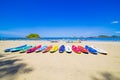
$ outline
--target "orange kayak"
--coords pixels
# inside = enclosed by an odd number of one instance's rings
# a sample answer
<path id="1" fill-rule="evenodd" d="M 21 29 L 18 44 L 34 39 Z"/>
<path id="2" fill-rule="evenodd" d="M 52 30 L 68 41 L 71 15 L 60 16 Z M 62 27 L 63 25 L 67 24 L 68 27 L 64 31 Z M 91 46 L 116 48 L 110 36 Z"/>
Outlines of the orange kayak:
<path id="1" fill-rule="evenodd" d="M 45 49 L 41 52 L 44 53 L 45 53 L 51 50 L 52 46 L 51 44 L 50 46 L 49 46 Z"/>

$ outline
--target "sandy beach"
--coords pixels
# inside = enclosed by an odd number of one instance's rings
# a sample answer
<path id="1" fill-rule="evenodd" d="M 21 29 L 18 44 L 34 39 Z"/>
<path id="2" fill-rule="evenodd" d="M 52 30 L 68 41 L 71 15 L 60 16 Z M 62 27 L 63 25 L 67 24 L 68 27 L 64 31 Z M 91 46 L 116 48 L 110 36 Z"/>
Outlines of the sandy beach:
<path id="1" fill-rule="evenodd" d="M 64 41 L 60 41 L 57 43 L 52 43 L 49 41 L 19 41 L 15 40 L 17 41 L 0 41 L 0 80 L 120 80 L 120 42 L 96 42 L 84 41 L 80 43 L 67 43 Z M 25 54 L 27 53 L 20 54 L 19 52 L 9 53 L 11 52 L 5 53 L 3 49 L 19 46 L 24 44 L 33 45 L 40 45 L 38 44 L 45 45 L 59 45 L 59 46 L 63 44 L 66 45 L 81 45 L 83 46 L 87 44 L 88 45 L 93 45 L 97 47 L 101 48 L 107 51 L 108 53 L 108 55 L 104 55 L 100 54 L 96 55 L 90 54 L 91 53 L 87 54 L 81 53 L 82 54 L 77 54 L 73 52 L 72 54 L 68 54 L 65 52 L 61 54 L 57 52 L 53 53 L 54 54 L 48 53 L 50 52 L 44 54 L 42 53 L 37 53 Z"/>

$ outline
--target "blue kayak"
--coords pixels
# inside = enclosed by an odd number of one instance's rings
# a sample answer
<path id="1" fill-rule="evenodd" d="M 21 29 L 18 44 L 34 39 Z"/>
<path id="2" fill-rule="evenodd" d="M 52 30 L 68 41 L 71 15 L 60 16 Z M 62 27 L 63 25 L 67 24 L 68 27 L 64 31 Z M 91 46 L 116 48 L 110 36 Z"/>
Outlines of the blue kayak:
<path id="1" fill-rule="evenodd" d="M 36 52 L 40 52 L 47 48 L 47 46 L 42 46 L 42 47 L 36 50 Z"/>
<path id="2" fill-rule="evenodd" d="M 26 43 L 25 45 L 19 46 L 18 47 L 5 49 L 4 52 L 9 52 L 13 49 L 22 48 L 27 46 Z"/>
<path id="3" fill-rule="evenodd" d="M 63 45 L 61 45 L 59 49 L 59 53 L 63 53 L 65 50 L 65 46 Z"/>
<path id="4" fill-rule="evenodd" d="M 9 51 L 14 52 L 15 52 L 23 50 L 29 47 L 32 47 L 30 46 L 23 46 L 25 47 L 14 48 Z"/>
<path id="5" fill-rule="evenodd" d="M 98 52 L 98 51 L 91 47 L 87 45 L 86 44 L 85 49 L 87 49 L 90 53 L 95 54 L 99 53 Z"/>

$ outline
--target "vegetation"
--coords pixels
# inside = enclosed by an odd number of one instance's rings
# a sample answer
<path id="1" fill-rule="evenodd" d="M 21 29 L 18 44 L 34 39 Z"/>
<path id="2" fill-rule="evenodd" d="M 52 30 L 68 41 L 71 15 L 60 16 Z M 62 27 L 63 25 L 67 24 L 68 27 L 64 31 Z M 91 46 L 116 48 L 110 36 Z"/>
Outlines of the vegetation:
<path id="1" fill-rule="evenodd" d="M 103 35 L 99 35 L 98 38 L 120 38 L 120 36 L 113 35 L 111 36 Z"/>
<path id="2" fill-rule="evenodd" d="M 32 33 L 27 36 L 26 37 L 26 38 L 33 39 L 40 38 L 39 34 Z"/>
<path id="3" fill-rule="evenodd" d="M 111 36 L 104 35 L 100 35 L 97 37 L 102 38 L 109 38 Z"/>
<path id="4" fill-rule="evenodd" d="M 110 37 L 115 38 L 120 38 L 120 36 L 113 35 Z"/>

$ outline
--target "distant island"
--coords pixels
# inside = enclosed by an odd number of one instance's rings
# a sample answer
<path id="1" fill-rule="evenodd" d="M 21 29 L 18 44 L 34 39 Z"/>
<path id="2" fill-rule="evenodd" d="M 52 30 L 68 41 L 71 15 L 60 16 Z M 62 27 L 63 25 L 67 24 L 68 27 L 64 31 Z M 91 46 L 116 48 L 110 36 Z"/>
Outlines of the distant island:
<path id="1" fill-rule="evenodd" d="M 113 36 L 103 35 L 98 35 L 100 36 L 96 36 L 86 37 L 87 38 L 120 38 L 120 36 L 112 35 Z M 85 38 L 84 36 L 83 38 Z"/>
<path id="2" fill-rule="evenodd" d="M 99 35 L 98 38 L 120 38 L 120 36 L 113 35 L 111 36 L 103 35 Z"/>
<path id="3" fill-rule="evenodd" d="M 120 38 L 120 36 L 114 35 L 109 36 L 107 35 L 100 35 L 96 36 L 90 36 L 86 37 L 82 36 L 78 37 L 70 37 L 73 38 Z"/>
<path id="4" fill-rule="evenodd" d="M 100 35 L 96 36 L 85 37 L 81 36 L 83 37 L 70 37 L 73 38 L 120 38 L 120 36 L 114 35 L 109 36 L 107 35 Z M 27 36 L 26 37 L 26 38 L 31 39 L 35 39 L 40 38 L 39 34 L 33 33 L 32 33 Z"/>
<path id="5" fill-rule="evenodd" d="M 33 33 L 32 33 L 27 36 L 26 37 L 26 38 L 31 39 L 35 39 L 40 38 L 39 34 Z"/>

